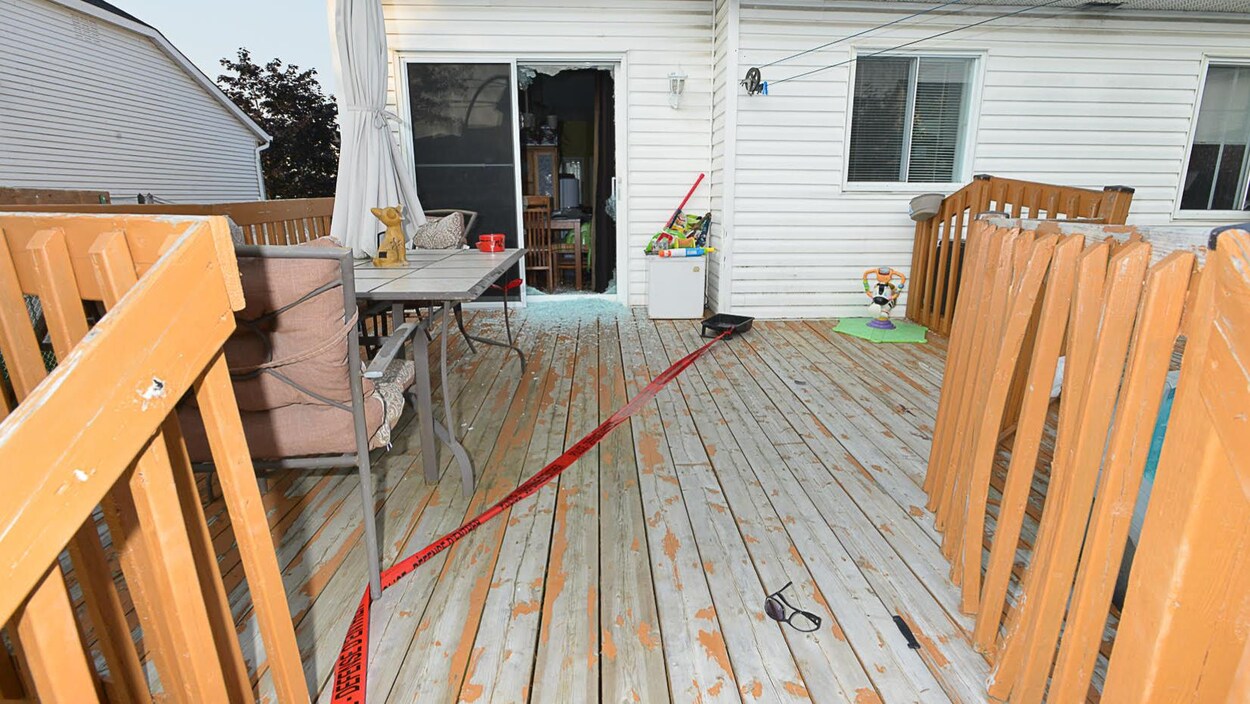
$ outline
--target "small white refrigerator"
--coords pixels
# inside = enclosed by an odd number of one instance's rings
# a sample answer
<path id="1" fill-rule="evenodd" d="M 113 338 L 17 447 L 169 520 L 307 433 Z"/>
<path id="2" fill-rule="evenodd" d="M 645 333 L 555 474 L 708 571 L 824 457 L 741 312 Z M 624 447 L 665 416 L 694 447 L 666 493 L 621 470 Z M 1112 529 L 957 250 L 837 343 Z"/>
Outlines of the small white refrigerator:
<path id="1" fill-rule="evenodd" d="M 651 319 L 703 319 L 708 255 L 697 257 L 670 257 L 648 256 L 648 314 Z"/>

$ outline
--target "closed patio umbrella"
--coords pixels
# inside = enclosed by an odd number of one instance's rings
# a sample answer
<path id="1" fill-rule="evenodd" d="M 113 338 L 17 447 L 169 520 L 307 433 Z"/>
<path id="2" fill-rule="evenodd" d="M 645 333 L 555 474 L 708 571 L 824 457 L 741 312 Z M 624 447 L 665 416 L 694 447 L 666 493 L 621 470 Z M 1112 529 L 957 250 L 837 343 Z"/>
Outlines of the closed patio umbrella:
<path id="1" fill-rule="evenodd" d="M 385 228 L 370 212 L 370 208 L 402 205 L 408 237 L 425 219 L 413 179 L 405 165 L 390 127 L 400 119 L 386 109 L 387 72 L 387 44 L 380 0 L 328 0 L 335 48 L 334 59 L 337 82 L 341 143 L 331 235 L 345 246 L 350 246 L 357 257 L 374 256 L 377 251 L 377 235 Z"/>

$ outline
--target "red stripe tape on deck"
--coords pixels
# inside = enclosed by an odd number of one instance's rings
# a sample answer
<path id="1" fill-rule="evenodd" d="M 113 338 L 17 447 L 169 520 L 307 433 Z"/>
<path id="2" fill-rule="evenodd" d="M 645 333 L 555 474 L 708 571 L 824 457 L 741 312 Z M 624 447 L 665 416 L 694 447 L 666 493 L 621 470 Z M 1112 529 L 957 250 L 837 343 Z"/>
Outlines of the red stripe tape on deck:
<path id="1" fill-rule="evenodd" d="M 656 396 L 658 392 L 690 366 L 714 344 L 731 333 L 730 329 L 676 362 L 661 373 L 624 406 L 541 470 L 481 514 L 383 572 L 380 585 L 385 590 L 426 562 L 447 549 L 477 528 L 534 493 L 565 470 L 603 439 L 607 434 L 620 425 Z M 332 697 L 333 704 L 364 704 L 368 663 L 368 630 L 371 599 L 367 585 L 349 628 L 336 665 Z"/>

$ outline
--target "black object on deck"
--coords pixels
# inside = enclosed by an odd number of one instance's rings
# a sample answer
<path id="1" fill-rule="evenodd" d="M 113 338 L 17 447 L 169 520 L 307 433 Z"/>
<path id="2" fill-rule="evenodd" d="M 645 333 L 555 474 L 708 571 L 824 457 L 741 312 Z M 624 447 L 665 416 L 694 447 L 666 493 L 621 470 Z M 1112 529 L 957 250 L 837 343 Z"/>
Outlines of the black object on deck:
<path id="1" fill-rule="evenodd" d="M 909 626 L 903 618 L 898 615 L 894 615 L 893 619 L 899 630 L 906 640 L 909 648 L 918 650 L 922 647 L 915 637 Z"/>
<path id="2" fill-rule="evenodd" d="M 732 330 L 730 337 L 749 331 L 754 321 L 753 317 L 724 314 L 716 314 L 702 321 L 701 337 L 714 337 L 728 330 Z"/>

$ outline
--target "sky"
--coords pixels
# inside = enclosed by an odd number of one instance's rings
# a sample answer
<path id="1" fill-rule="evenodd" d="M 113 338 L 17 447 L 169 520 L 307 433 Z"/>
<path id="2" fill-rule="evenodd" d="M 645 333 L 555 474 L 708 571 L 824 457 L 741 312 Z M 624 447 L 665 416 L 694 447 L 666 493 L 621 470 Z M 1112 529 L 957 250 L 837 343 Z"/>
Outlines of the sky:
<path id="1" fill-rule="evenodd" d="M 113 4 L 159 30 L 175 46 L 209 77 L 214 79 L 223 72 L 218 59 L 235 56 L 239 46 L 248 48 L 256 62 L 262 65 L 274 57 L 297 65 L 302 69 L 315 68 L 323 90 L 332 95 L 334 82 L 327 14 L 327 0 L 109 0 Z"/>

